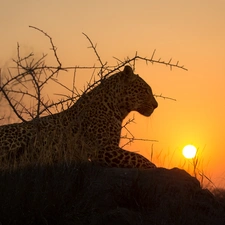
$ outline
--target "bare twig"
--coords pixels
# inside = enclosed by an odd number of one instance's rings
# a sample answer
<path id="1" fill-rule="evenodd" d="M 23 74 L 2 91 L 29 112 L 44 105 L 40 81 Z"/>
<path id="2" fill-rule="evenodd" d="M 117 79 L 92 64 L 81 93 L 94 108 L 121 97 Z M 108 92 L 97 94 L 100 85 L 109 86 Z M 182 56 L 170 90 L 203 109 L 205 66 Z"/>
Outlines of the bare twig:
<path id="1" fill-rule="evenodd" d="M 176 101 L 176 99 L 174 98 L 163 96 L 161 93 L 160 95 L 154 94 L 155 97 L 159 97 L 164 99 L 173 100 L 171 101 Z"/>
<path id="2" fill-rule="evenodd" d="M 90 38 L 84 33 L 82 33 L 88 40 L 91 45 L 89 48 L 91 48 L 95 51 L 94 52 L 97 57 L 98 61 L 99 61 L 101 66 L 99 74 L 100 74 L 100 79 L 104 78 L 103 77 L 103 74 L 105 67 L 107 63 L 106 61 L 105 65 L 102 61 L 100 56 L 97 51 L 97 44 L 94 45 Z"/>
<path id="3" fill-rule="evenodd" d="M 13 104 L 10 98 L 9 97 L 7 92 L 2 88 L 1 87 L 1 92 L 2 92 L 5 98 L 8 102 L 10 107 L 16 115 L 21 121 L 26 122 L 26 120 L 19 114 L 17 109 L 16 108 L 16 104 Z"/>
<path id="4" fill-rule="evenodd" d="M 47 33 L 40 29 L 34 26 L 28 26 L 31 28 L 35 29 L 39 31 L 49 38 L 52 48 L 51 50 L 53 50 L 54 54 L 55 57 L 59 65 L 59 68 L 63 67 L 62 66 L 62 65 L 57 54 L 57 48 L 54 44 L 51 35 L 50 37 Z"/>

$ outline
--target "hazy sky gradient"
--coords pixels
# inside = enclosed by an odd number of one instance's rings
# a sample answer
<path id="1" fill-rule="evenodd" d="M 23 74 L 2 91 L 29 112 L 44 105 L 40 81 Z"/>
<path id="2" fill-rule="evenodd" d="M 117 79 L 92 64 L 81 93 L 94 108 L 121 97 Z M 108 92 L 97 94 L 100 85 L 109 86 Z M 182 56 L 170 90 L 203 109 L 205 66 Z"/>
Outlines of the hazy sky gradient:
<path id="1" fill-rule="evenodd" d="M 153 145 L 155 160 L 156 165 L 169 167 L 182 166 L 184 162 L 181 152 L 183 146 L 190 143 L 198 147 L 205 172 L 217 185 L 225 187 L 225 166 L 224 162 L 225 152 L 225 118 L 225 19 L 225 0 L 193 0 L 185 1 L 173 0 L 169 1 L 165 0 L 154 1 L 144 0 L 136 1 L 132 0 L 126 1 L 117 0 L 113 1 L 79 1 L 65 0 L 61 1 L 27 0 L 16 1 L 9 0 L 1 3 L 0 23 L 1 27 L 0 58 L 0 66 L 8 65 L 8 60 L 16 55 L 16 43 L 19 42 L 21 47 L 25 54 L 32 51 L 38 54 L 49 51 L 50 46 L 47 38 L 27 26 L 31 25 L 36 26 L 45 31 L 52 36 L 64 66 L 97 64 L 96 58 L 91 50 L 87 48 L 89 44 L 82 32 L 87 34 L 97 46 L 99 53 L 103 60 L 111 64 L 115 63 L 112 56 L 122 59 L 128 56 L 132 57 L 137 50 L 139 55 L 150 57 L 154 49 L 156 49 L 156 57 L 167 61 L 172 57 L 174 62 L 179 61 L 188 68 L 188 72 L 177 69 L 170 71 L 169 67 L 154 64 L 147 66 L 143 63 L 137 64 L 136 70 L 151 86 L 155 94 L 161 94 L 177 99 L 177 102 L 157 98 L 159 106 L 150 119 L 135 114 L 136 125 L 131 128 L 136 138 L 144 138 L 155 139 L 159 141 Z M 139 151 L 149 158 L 152 143 L 146 142 L 134 142 L 128 149 Z M 89 78 L 81 75 L 77 83 L 82 86 Z M 69 78 L 63 75 L 66 82 L 71 85 Z M 129 118 L 134 117 L 132 112 Z"/>

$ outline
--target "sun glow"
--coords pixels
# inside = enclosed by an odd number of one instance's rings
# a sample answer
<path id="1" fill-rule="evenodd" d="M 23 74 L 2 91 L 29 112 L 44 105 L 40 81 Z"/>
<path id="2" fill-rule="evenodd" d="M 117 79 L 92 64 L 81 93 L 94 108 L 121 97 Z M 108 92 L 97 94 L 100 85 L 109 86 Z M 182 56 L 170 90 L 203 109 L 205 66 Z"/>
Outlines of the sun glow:
<path id="1" fill-rule="evenodd" d="M 191 145 L 186 145 L 183 149 L 183 151 L 182 152 L 185 158 L 190 159 L 195 157 L 197 150 L 195 146 Z"/>

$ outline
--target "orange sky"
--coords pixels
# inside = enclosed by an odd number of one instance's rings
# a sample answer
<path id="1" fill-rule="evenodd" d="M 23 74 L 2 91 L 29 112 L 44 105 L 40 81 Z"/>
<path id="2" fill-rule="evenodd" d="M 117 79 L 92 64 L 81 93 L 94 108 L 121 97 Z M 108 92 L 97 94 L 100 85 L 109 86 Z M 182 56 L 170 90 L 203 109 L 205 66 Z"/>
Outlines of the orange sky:
<path id="1" fill-rule="evenodd" d="M 46 1 L 42 0 L 36 1 L 14 1 L 10 0 L 1 3 L 0 25 L 1 29 L 0 56 L 0 67 L 7 65 L 8 60 L 16 55 L 16 43 L 19 42 L 25 54 L 32 51 L 38 54 L 49 51 L 49 42 L 43 35 L 32 29 L 28 28 L 29 25 L 37 26 L 50 34 L 58 48 L 58 53 L 64 66 L 98 64 L 92 50 L 87 49 L 88 43 L 82 32 L 87 33 L 93 42 L 98 44 L 98 50 L 103 60 L 111 64 L 115 63 L 112 56 L 122 59 L 128 56 L 133 57 L 136 50 L 142 56 L 150 56 L 156 48 L 156 57 L 168 60 L 173 56 L 174 62 L 178 60 L 188 68 L 188 72 L 177 69 L 171 70 L 167 67 L 160 65 L 147 66 L 143 63 L 137 64 L 136 70 L 151 86 L 155 94 L 161 94 L 177 99 L 177 101 L 171 101 L 158 98 L 159 106 L 154 113 L 151 118 L 145 118 L 135 113 L 135 124 L 130 127 L 135 137 L 140 138 L 157 139 L 158 143 L 153 143 L 154 155 L 154 161 L 157 165 L 167 167 L 182 166 L 184 161 L 181 151 L 184 145 L 191 143 L 198 147 L 200 154 L 199 159 L 203 165 L 203 169 L 216 185 L 225 187 L 225 166 L 224 162 L 225 150 L 225 140 L 224 136 L 225 130 L 225 106 L 224 102 L 225 94 L 225 9 L 225 0 L 198 0 L 181 1 L 177 0 L 165 1 L 134 0 L 94 1 L 75 1 L 69 0 L 57 1 Z M 127 148 L 138 151 L 148 157 L 150 153 L 152 142 L 136 142 Z M 85 76 L 80 76 L 78 82 L 81 87 L 89 79 Z M 71 85 L 69 75 L 64 75 L 63 79 Z M 130 113 L 129 118 L 133 117 L 134 113 Z"/>

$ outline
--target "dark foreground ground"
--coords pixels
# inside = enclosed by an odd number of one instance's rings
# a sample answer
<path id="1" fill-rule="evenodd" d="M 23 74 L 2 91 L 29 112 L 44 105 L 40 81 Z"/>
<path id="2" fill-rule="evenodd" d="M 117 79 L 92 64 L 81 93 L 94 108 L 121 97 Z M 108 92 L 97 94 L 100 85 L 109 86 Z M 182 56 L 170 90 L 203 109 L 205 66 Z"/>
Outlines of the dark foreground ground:
<path id="1" fill-rule="evenodd" d="M 184 171 L 176 168 L 169 170 L 162 168 L 146 170 L 110 168 L 104 168 L 91 164 L 85 165 L 57 165 L 46 167 L 33 167 L 22 169 L 9 173 L 5 172 L 0 173 L 0 225 L 17 224 L 30 225 L 35 224 L 42 225 L 78 225 L 82 224 L 95 225 L 132 225 L 201 225 L 221 225 L 225 224 L 225 200 L 218 194 L 216 198 L 210 191 L 201 188 L 199 182 Z"/>

